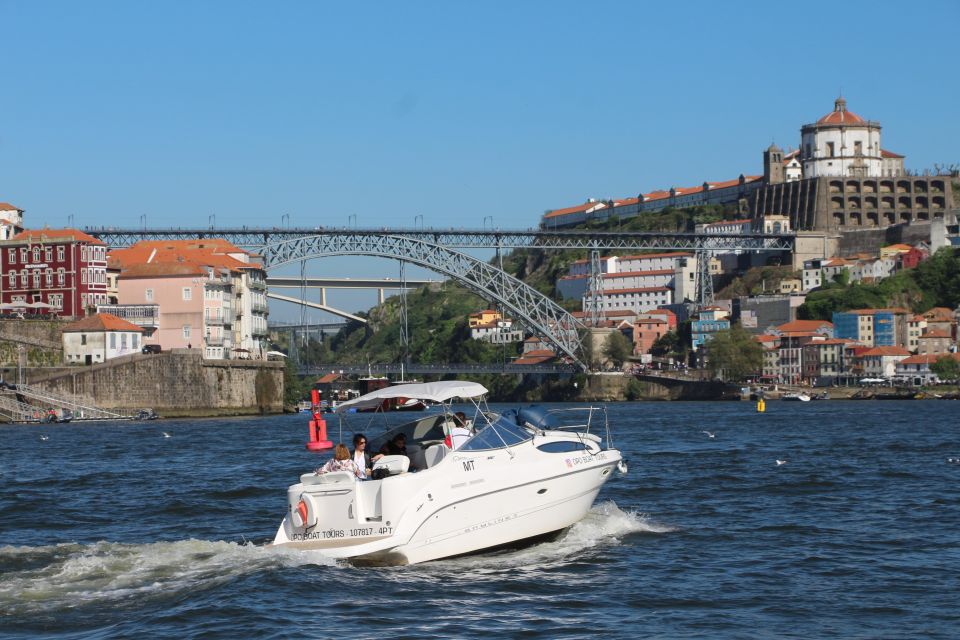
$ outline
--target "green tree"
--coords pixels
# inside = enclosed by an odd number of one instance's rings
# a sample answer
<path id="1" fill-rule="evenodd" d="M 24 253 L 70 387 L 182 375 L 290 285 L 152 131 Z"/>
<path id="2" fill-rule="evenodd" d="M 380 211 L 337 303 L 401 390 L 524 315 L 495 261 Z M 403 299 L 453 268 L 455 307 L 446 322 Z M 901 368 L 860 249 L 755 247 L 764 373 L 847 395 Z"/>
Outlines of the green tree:
<path id="1" fill-rule="evenodd" d="M 651 348 L 651 355 L 658 357 L 665 357 L 671 355 L 675 355 L 682 354 L 682 349 L 680 337 L 676 330 L 671 330 L 660 337 L 654 342 Z"/>
<path id="2" fill-rule="evenodd" d="M 630 340 L 620 331 L 614 331 L 608 336 L 604 342 L 603 352 L 605 357 L 611 361 L 619 369 L 632 353 L 633 346 Z"/>
<path id="3" fill-rule="evenodd" d="M 945 355 L 940 357 L 933 363 L 930 366 L 931 371 L 936 374 L 941 381 L 960 381 L 960 362 L 950 355 Z"/>
<path id="4" fill-rule="evenodd" d="M 708 356 L 708 367 L 713 375 L 729 381 L 738 381 L 761 370 L 763 362 L 763 353 L 762 346 L 753 339 L 752 335 L 739 325 L 734 325 L 729 329 L 715 333 L 706 345 Z"/>

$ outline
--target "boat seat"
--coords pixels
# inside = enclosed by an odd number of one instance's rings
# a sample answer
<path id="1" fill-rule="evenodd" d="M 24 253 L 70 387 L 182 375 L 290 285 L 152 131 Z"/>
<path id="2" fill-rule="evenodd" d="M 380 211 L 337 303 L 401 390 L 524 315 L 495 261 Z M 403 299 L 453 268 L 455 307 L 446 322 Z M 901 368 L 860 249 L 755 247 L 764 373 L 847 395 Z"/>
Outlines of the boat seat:
<path id="1" fill-rule="evenodd" d="M 318 475 L 314 473 L 302 474 L 300 480 L 304 485 L 327 484 L 332 484 L 344 482 L 353 482 L 356 478 L 354 474 L 348 471 L 335 471 Z"/>
<path id="2" fill-rule="evenodd" d="M 373 470 L 384 468 L 389 470 L 390 475 L 395 475 L 409 471 L 410 459 L 404 455 L 388 455 L 381 458 L 374 463 Z"/>
<path id="3" fill-rule="evenodd" d="M 439 444 L 435 444 L 429 447 L 425 451 L 425 468 L 431 468 L 441 461 L 447 454 L 450 450 L 445 444 L 441 443 Z"/>

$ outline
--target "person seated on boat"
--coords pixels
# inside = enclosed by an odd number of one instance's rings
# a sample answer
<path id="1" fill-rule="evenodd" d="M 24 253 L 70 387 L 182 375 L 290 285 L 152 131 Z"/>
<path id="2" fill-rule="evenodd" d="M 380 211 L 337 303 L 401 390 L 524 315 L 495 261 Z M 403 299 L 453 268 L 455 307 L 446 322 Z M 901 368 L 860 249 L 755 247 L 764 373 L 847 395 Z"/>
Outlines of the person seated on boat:
<path id="1" fill-rule="evenodd" d="M 372 456 L 366 451 L 367 438 L 362 433 L 354 434 L 353 443 L 354 447 L 353 460 L 356 470 L 357 476 L 362 479 L 367 479 L 371 477 L 372 464 L 384 456 L 378 453 Z"/>
<path id="2" fill-rule="evenodd" d="M 334 458 L 314 471 L 318 475 L 338 471 L 347 471 L 356 474 L 356 467 L 350 455 L 348 448 L 342 443 L 335 446 L 334 454 Z"/>
<path id="3" fill-rule="evenodd" d="M 380 454 L 385 455 L 403 455 L 411 459 L 411 464 L 408 470 L 412 472 L 417 470 L 416 468 L 412 463 L 412 459 L 406 448 L 406 436 L 402 433 L 397 433 L 391 440 L 384 444 L 380 451 Z"/>
<path id="4" fill-rule="evenodd" d="M 463 412 L 457 412 L 455 415 L 455 423 L 450 433 L 450 447 L 453 451 L 459 448 L 473 435 L 470 429 L 470 423 Z"/>

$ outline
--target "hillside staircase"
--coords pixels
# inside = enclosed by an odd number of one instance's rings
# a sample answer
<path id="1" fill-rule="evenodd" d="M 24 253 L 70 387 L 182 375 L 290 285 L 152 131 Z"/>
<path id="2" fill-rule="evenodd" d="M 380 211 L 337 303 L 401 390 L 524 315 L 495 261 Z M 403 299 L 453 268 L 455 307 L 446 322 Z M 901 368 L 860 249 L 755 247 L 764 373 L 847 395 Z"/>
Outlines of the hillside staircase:
<path id="1" fill-rule="evenodd" d="M 0 389 L 0 421 L 23 423 L 39 423 L 51 421 L 52 411 L 56 413 L 56 420 L 62 420 L 67 411 L 71 414 L 71 421 L 111 420 L 131 420 L 133 416 L 103 409 L 90 405 L 76 397 L 60 394 L 53 394 L 44 390 L 24 384 L 19 384 Z"/>

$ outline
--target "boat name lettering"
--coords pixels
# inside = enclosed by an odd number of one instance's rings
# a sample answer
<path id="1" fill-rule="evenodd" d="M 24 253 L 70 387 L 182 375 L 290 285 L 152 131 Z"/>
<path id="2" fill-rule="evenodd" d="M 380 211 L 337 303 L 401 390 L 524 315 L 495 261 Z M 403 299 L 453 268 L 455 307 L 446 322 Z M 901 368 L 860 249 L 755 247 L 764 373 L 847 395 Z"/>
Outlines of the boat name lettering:
<path id="1" fill-rule="evenodd" d="M 473 471 L 474 469 L 474 460 L 467 460 L 462 463 L 465 471 Z"/>
<path id="2" fill-rule="evenodd" d="M 571 467 L 589 463 L 595 459 L 595 456 L 591 455 L 585 455 L 580 457 L 570 458 L 566 459 L 566 463 L 568 467 Z"/>

